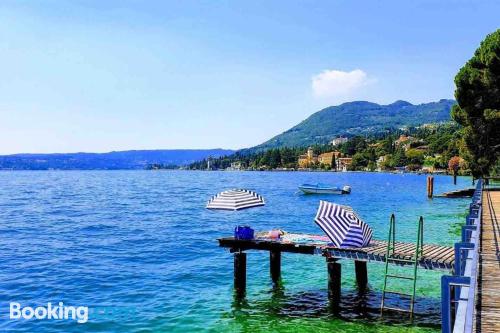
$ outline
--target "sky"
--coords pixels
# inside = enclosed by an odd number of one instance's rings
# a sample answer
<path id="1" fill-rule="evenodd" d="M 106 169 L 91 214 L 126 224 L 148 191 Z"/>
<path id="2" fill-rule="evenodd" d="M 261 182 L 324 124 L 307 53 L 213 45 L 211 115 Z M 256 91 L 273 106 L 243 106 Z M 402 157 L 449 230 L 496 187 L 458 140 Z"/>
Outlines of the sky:
<path id="1" fill-rule="evenodd" d="M 291 1 L 188 1 L 5 1 L 0 1 L 0 154 L 68 152 L 101 152 L 136 149 L 222 148 L 237 149 L 257 145 L 295 125 L 320 109 L 352 100 L 365 100 L 386 104 L 399 100 L 422 103 L 453 97 L 455 75 L 487 35 L 500 27 L 500 1 Z"/>

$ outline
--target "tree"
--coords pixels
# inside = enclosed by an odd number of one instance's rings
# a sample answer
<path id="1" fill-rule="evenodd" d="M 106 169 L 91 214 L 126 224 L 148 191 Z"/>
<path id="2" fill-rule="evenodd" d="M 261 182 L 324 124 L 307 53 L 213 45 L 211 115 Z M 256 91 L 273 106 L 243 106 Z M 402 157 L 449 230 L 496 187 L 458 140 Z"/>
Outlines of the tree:
<path id="1" fill-rule="evenodd" d="M 371 171 L 375 171 L 377 167 L 377 164 L 375 162 L 371 161 L 370 160 L 367 166 L 368 170 Z"/>
<path id="2" fill-rule="evenodd" d="M 453 173 L 454 181 L 455 186 L 456 184 L 456 178 L 458 171 L 460 167 L 461 162 L 461 158 L 458 156 L 454 156 L 449 160 L 448 165 L 449 170 Z"/>
<path id="3" fill-rule="evenodd" d="M 403 166 L 407 164 L 407 159 L 404 150 L 405 149 L 399 148 L 398 149 L 397 148 L 392 156 L 390 165 L 393 167 Z"/>
<path id="4" fill-rule="evenodd" d="M 344 154 L 349 156 L 353 156 L 357 152 L 362 150 L 366 148 L 366 141 L 363 137 L 359 136 L 357 136 L 352 138 L 340 147 L 340 151 Z"/>
<path id="5" fill-rule="evenodd" d="M 408 161 L 408 165 L 411 170 L 415 170 L 420 169 L 424 161 L 424 154 L 422 151 L 415 149 L 410 149 L 404 153 Z"/>
<path id="6" fill-rule="evenodd" d="M 421 151 L 417 149 L 409 149 L 409 150 L 405 152 L 405 155 L 409 162 L 409 163 L 414 164 L 423 164 L 424 158 L 424 153 Z"/>
<path id="7" fill-rule="evenodd" d="M 456 89 L 455 95 L 458 105 L 454 106 L 452 112 L 453 119 L 463 126 L 464 141 L 468 151 L 467 157 L 473 175 L 477 177 L 489 174 L 491 169 L 496 163 L 499 158 L 500 146 L 500 133 L 498 129 L 500 125 L 500 29 L 488 35 L 475 52 L 473 57 L 461 68 L 455 78 Z"/>
<path id="8" fill-rule="evenodd" d="M 336 171 L 337 171 L 337 163 L 336 159 L 335 154 L 332 156 L 332 160 L 331 169 L 332 169 Z"/>
<path id="9" fill-rule="evenodd" d="M 352 158 L 352 163 L 351 165 L 354 170 L 362 170 L 368 166 L 369 160 L 366 156 L 367 155 L 360 152 L 357 152 Z"/>
<path id="10" fill-rule="evenodd" d="M 452 171 L 456 173 L 459 170 L 461 162 L 461 158 L 459 156 L 455 156 L 451 158 L 448 163 L 448 168 Z"/>
<path id="11" fill-rule="evenodd" d="M 271 149 L 270 152 L 270 157 L 269 164 L 270 168 L 274 169 L 275 168 L 280 167 L 281 163 L 281 157 L 280 150 L 278 149 Z"/>

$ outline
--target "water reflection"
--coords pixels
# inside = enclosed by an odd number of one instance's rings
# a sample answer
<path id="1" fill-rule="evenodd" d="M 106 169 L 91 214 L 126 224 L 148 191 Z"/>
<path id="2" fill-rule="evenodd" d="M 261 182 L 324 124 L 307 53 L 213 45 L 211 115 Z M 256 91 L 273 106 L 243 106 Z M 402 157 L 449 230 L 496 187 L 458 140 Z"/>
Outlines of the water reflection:
<path id="1" fill-rule="evenodd" d="M 336 305 L 329 302 L 326 290 L 303 291 L 298 293 L 286 293 L 285 289 L 282 287 L 270 289 L 268 298 L 263 297 L 256 300 L 250 300 L 246 298 L 234 298 L 232 306 L 232 314 L 241 323 L 248 317 L 265 316 L 287 318 L 318 318 L 326 320 L 359 321 L 372 324 L 376 323 L 392 325 L 410 326 L 414 325 L 422 327 L 440 328 L 440 303 L 439 299 L 424 297 L 417 297 L 415 303 L 415 311 L 413 321 L 410 321 L 408 313 L 385 310 L 382 317 L 380 310 L 381 292 L 373 290 L 343 290 L 340 304 Z M 386 303 L 392 307 L 409 308 L 409 300 L 398 296 L 386 295 Z"/>

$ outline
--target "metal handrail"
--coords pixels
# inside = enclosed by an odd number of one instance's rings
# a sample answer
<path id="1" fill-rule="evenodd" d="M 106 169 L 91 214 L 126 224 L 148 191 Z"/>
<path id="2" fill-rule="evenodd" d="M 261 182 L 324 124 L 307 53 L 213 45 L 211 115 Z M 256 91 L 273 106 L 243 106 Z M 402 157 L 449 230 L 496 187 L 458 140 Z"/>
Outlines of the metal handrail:
<path id="1" fill-rule="evenodd" d="M 466 218 L 466 223 L 462 228 L 462 237 L 461 242 L 455 244 L 455 267 L 453 276 L 442 276 L 442 333 L 471 333 L 473 328 L 475 307 L 476 300 L 475 299 L 478 275 L 478 269 L 481 229 L 482 194 L 484 187 L 483 179 L 479 179 L 469 209 L 469 213 Z M 452 311 L 452 304 L 456 305 L 454 311 Z"/>

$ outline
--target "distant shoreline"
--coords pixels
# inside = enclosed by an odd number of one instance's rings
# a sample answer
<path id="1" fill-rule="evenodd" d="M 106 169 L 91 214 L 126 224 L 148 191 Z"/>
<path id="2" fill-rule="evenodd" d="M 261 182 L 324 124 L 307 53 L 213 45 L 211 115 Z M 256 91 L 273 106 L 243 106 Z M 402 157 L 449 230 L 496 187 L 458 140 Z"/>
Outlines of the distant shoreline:
<path id="1" fill-rule="evenodd" d="M 391 174 L 398 174 L 433 175 L 452 176 L 452 174 L 445 172 L 432 173 L 428 172 L 404 171 L 406 172 L 386 171 L 353 170 L 349 171 L 319 170 L 211 170 L 183 169 L 179 168 L 177 169 L 0 169 L 0 172 L 62 172 L 60 171 L 69 172 L 82 172 L 97 171 L 101 172 L 108 171 L 127 171 L 134 172 L 138 171 L 153 172 L 151 171 L 160 172 L 203 172 L 221 172 L 228 173 L 251 172 L 259 173 L 260 172 L 270 172 L 275 173 L 279 172 L 284 173 L 286 172 L 293 173 L 301 172 L 306 173 L 336 173 L 334 174 L 356 173 Z M 471 175 L 457 175 L 457 177 L 471 177 Z"/>

